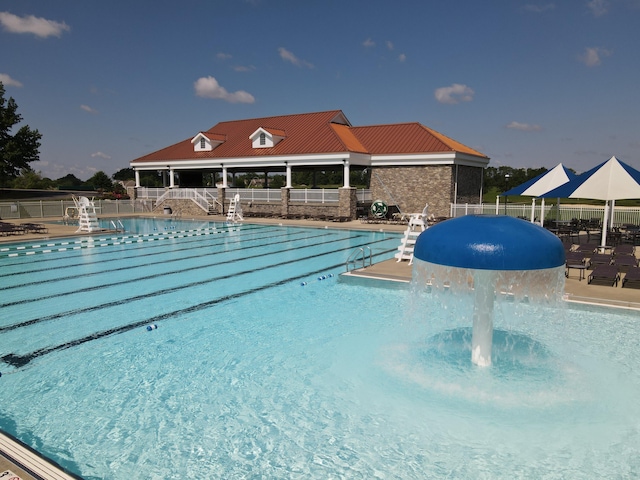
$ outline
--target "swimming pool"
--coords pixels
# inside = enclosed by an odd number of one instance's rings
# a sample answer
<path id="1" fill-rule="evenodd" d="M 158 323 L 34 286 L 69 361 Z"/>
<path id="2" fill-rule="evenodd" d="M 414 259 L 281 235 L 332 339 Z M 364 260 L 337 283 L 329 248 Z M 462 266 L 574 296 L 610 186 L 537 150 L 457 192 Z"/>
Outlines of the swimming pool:
<path id="1" fill-rule="evenodd" d="M 544 344 L 547 359 L 560 373 L 523 388 L 517 382 L 501 392 L 506 381 L 494 372 L 453 365 L 445 372 L 432 368 L 426 345 L 448 330 L 465 325 L 429 302 L 428 295 L 408 289 L 388 289 L 338 281 L 347 257 L 354 249 L 369 245 L 382 258 L 392 258 L 400 241 L 398 234 L 256 225 L 188 224 L 167 220 L 145 220 L 138 237 L 127 234 L 94 237 L 92 243 L 59 240 L 0 251 L 1 386 L 0 427 L 84 478 L 427 478 L 432 477 L 485 478 L 592 478 L 632 476 L 640 470 L 640 406 L 640 361 L 636 358 L 637 314 L 586 309 L 551 322 L 548 311 L 541 309 L 525 321 L 516 319 L 522 306 L 503 305 L 502 322 Z"/>

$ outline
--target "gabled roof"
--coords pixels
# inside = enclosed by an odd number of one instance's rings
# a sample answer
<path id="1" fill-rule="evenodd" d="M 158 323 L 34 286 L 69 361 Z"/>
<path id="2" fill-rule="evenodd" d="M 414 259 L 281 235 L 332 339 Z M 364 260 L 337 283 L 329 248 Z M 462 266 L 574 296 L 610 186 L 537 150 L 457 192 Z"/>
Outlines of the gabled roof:
<path id="1" fill-rule="evenodd" d="M 354 127 L 350 129 L 355 137 L 360 140 L 370 154 L 375 155 L 434 153 L 458 152 L 486 158 L 485 155 L 450 138 L 418 123 L 408 123 Z"/>
<path id="2" fill-rule="evenodd" d="M 131 162 L 132 166 L 168 161 L 211 159 L 240 159 L 278 157 L 298 155 L 315 155 L 349 153 L 373 155 L 420 154 L 459 152 L 487 159 L 485 155 L 418 123 L 410 123 L 353 127 L 341 110 L 328 111 L 221 122 L 201 133 L 210 139 L 222 142 L 219 146 L 210 151 L 195 151 L 191 142 L 195 136 L 136 159 Z M 249 137 L 261 128 L 276 136 L 285 138 L 271 148 L 253 148 Z"/>

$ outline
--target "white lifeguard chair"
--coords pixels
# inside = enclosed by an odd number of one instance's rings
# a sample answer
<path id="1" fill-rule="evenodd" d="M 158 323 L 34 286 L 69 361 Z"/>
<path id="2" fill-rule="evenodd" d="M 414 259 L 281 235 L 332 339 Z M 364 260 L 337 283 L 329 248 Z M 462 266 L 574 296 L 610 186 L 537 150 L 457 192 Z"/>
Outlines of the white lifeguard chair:
<path id="1" fill-rule="evenodd" d="M 240 195 L 236 194 L 230 201 L 229 209 L 227 215 L 226 221 L 235 223 L 239 221 L 243 221 L 242 209 L 240 202 Z"/>
<path id="2" fill-rule="evenodd" d="M 94 204 L 93 197 L 90 201 L 87 197 L 81 196 L 79 197 L 73 196 L 73 200 L 78 211 L 79 225 L 77 232 L 93 232 L 102 230 L 98 223 L 96 212 L 96 208 Z"/>
<path id="3" fill-rule="evenodd" d="M 409 265 L 413 263 L 414 248 L 418 237 L 423 231 L 427 229 L 428 204 L 426 204 L 422 212 L 410 214 L 409 222 L 403 238 L 396 254 L 397 262 L 400 262 L 404 260 L 409 260 Z"/>

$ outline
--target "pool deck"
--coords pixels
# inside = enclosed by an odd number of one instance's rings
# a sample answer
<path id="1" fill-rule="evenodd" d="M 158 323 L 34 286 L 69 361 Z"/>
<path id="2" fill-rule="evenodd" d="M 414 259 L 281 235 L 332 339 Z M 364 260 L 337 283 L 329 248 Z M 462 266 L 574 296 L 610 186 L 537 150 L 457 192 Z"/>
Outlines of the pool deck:
<path id="1" fill-rule="evenodd" d="M 63 469 L 12 437 L 0 432 L 0 474 L 10 470 L 23 480 L 64 480 L 81 478 L 65 472 Z M 570 302 L 597 304 L 610 307 L 640 310 L 640 289 L 622 288 L 620 280 L 617 287 L 589 284 L 586 279 L 578 280 L 578 272 L 572 270 L 565 283 L 565 297 Z M 244 223 L 347 229 L 403 233 L 406 229 L 406 225 L 388 224 L 371 224 L 358 221 L 340 222 L 305 220 L 292 220 L 249 218 Z M 406 261 L 398 262 L 393 258 L 365 268 L 351 271 L 350 275 L 361 276 L 373 279 L 388 280 L 409 283 L 412 275 L 412 266 Z M 44 223 L 48 229 L 47 234 L 37 234 L 31 233 L 19 235 L 1 236 L 0 243 L 31 241 L 77 236 L 77 226 L 48 223 L 61 220 L 61 218 L 31 219 L 35 223 Z M 178 218 L 184 220 L 199 220 L 225 222 L 226 217 L 213 215 L 194 218 Z M 3 221 L 19 224 L 30 220 L 4 220 Z M 169 218 L 165 215 L 155 215 L 162 218 Z M 82 235 L 96 235 L 84 233 Z"/>

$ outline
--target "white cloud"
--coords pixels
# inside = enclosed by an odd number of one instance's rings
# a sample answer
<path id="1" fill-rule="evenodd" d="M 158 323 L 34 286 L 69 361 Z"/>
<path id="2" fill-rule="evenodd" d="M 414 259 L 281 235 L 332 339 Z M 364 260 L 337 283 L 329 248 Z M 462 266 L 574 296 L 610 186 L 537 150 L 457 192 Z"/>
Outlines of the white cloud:
<path id="1" fill-rule="evenodd" d="M 220 52 L 216 54 L 216 58 L 220 59 L 221 60 L 227 60 L 232 58 L 232 56 L 233 55 L 222 52 Z"/>
<path id="2" fill-rule="evenodd" d="M 611 56 L 612 52 L 609 50 L 599 47 L 585 48 L 584 53 L 578 56 L 578 60 L 585 64 L 586 66 L 591 67 L 599 66 L 602 62 L 602 58 L 606 57 Z"/>
<path id="3" fill-rule="evenodd" d="M 297 57 L 290 51 L 283 47 L 280 47 L 278 50 L 280 56 L 283 60 L 291 63 L 299 67 L 314 68 L 314 65 L 304 60 L 302 60 Z"/>
<path id="4" fill-rule="evenodd" d="M 472 101 L 475 93 L 474 90 L 467 86 L 462 84 L 452 84 L 451 86 L 438 88 L 434 93 L 436 100 L 441 103 L 450 104 L 457 104 L 461 102 Z"/>
<path id="5" fill-rule="evenodd" d="M 0 82 L 5 86 L 23 87 L 22 83 L 14 79 L 9 75 L 8 74 L 0 73 Z"/>
<path id="6" fill-rule="evenodd" d="M 80 104 L 80 108 L 85 111 L 92 114 L 96 114 L 99 112 L 87 105 L 83 105 L 85 104 L 81 105 Z"/>
<path id="7" fill-rule="evenodd" d="M 368 47 L 373 47 L 376 45 L 374 41 L 370 38 L 368 38 L 361 44 L 365 47 L 370 48 Z"/>
<path id="8" fill-rule="evenodd" d="M 388 50 L 392 51 L 394 49 L 394 45 L 391 41 L 387 41 L 386 43 L 386 47 L 387 45 Z"/>
<path id="9" fill-rule="evenodd" d="M 527 11 L 535 13 L 543 13 L 547 11 L 550 11 L 555 10 L 556 6 L 555 4 L 551 3 L 542 5 L 532 4 L 528 4 L 523 7 L 524 10 Z"/>
<path id="10" fill-rule="evenodd" d="M 232 103 L 254 103 L 255 99 L 252 95 L 245 91 L 239 90 L 232 93 L 227 91 L 224 87 L 220 86 L 217 80 L 211 76 L 199 78 L 194 84 L 196 95 L 204 98 L 219 99 Z"/>
<path id="11" fill-rule="evenodd" d="M 256 70 L 256 67 L 252 65 L 245 66 L 241 65 L 237 65 L 233 67 L 232 67 L 234 71 L 239 72 L 250 72 Z"/>
<path id="12" fill-rule="evenodd" d="M 506 128 L 511 129 L 523 131 L 527 131 L 531 132 L 536 131 L 541 131 L 542 127 L 538 125 L 534 124 L 523 123 L 514 121 L 513 121 L 506 125 Z"/>
<path id="13" fill-rule="evenodd" d="M 62 23 L 31 15 L 23 17 L 19 17 L 8 12 L 0 12 L 0 22 L 6 31 L 13 33 L 30 33 L 42 38 L 53 36 L 60 37 L 64 31 L 69 31 L 70 27 L 66 23 Z"/>
<path id="14" fill-rule="evenodd" d="M 398 56 L 398 60 L 401 62 L 405 62 L 406 60 L 406 54 L 403 53 Z"/>
<path id="15" fill-rule="evenodd" d="M 92 152 L 91 157 L 94 158 L 98 157 L 100 158 L 107 159 L 111 159 L 111 156 L 108 155 L 100 151 L 97 152 L 93 153 Z"/>
<path id="16" fill-rule="evenodd" d="M 604 15 L 608 12 L 609 6 L 609 2 L 606 0 L 591 0 L 586 3 L 589 10 L 590 10 L 594 17 L 599 17 Z"/>

